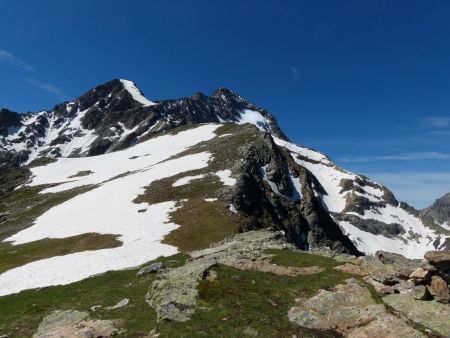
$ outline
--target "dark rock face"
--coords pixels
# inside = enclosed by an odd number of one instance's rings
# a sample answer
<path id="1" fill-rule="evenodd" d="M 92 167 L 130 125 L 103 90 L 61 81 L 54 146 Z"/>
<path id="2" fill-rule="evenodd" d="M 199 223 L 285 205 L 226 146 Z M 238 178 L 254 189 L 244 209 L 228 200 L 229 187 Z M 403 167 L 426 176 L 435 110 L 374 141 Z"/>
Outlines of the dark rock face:
<path id="1" fill-rule="evenodd" d="M 431 217 L 435 222 L 442 224 L 447 222 L 450 223 L 450 193 L 448 193 L 443 196 L 435 201 L 429 208 L 422 210 L 422 214 L 427 217 Z"/>
<path id="2" fill-rule="evenodd" d="M 20 125 L 20 114 L 11 111 L 7 109 L 1 109 L 0 112 L 0 136 L 7 136 L 14 127 L 19 127 Z"/>
<path id="3" fill-rule="evenodd" d="M 341 221 L 347 221 L 356 227 L 364 231 L 371 233 L 375 235 L 383 235 L 384 237 L 393 238 L 397 236 L 405 233 L 404 229 L 400 224 L 396 223 L 392 223 L 388 224 L 372 219 L 363 219 L 353 215 L 335 214 L 335 218 Z M 358 207 L 362 206 L 358 203 Z"/>
<path id="4" fill-rule="evenodd" d="M 253 142 L 245 149 L 241 166 L 237 171 L 245 173 L 238 182 L 235 191 L 235 195 L 232 200 L 238 211 L 247 216 L 248 221 L 242 224 L 242 231 L 254 230 L 268 227 L 278 230 L 283 230 L 286 234 L 287 239 L 301 249 L 306 249 L 326 246 L 336 251 L 357 255 L 361 254 L 324 209 L 315 196 L 311 186 L 312 175 L 304 168 L 295 163 L 289 154 L 276 146 L 269 134 L 261 136 L 261 142 Z M 302 199 L 293 198 L 295 189 L 290 174 L 301 182 L 302 192 Z M 274 192 L 266 180 L 275 185 L 279 193 Z M 266 178 L 261 172 L 264 167 Z"/>

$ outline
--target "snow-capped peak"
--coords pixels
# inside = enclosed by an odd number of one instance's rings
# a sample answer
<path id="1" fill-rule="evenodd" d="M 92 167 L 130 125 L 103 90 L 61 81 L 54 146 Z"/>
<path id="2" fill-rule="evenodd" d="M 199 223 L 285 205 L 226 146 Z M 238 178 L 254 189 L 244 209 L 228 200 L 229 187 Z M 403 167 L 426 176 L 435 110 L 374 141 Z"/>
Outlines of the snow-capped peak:
<path id="1" fill-rule="evenodd" d="M 126 90 L 131 94 L 134 100 L 140 103 L 144 106 L 147 106 L 156 105 L 156 103 L 151 101 L 146 98 L 140 90 L 136 87 L 135 83 L 129 80 L 121 79 L 120 80 Z"/>

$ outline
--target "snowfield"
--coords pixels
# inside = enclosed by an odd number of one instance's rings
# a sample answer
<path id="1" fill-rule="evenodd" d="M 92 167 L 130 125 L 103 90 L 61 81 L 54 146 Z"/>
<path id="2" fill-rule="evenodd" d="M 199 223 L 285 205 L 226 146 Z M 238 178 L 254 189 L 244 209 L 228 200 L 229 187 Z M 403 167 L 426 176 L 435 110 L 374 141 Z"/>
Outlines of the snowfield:
<path id="1" fill-rule="evenodd" d="M 85 185 L 96 184 L 94 188 L 50 209 L 38 218 L 32 226 L 6 239 L 14 245 L 28 243 L 46 238 L 64 238 L 88 233 L 115 234 L 123 244 L 119 247 L 115 248 L 81 252 L 37 261 L 7 271 L 0 275 L 0 296 L 19 292 L 23 290 L 54 285 L 64 285 L 109 271 L 134 267 L 163 255 L 170 255 L 178 252 L 175 247 L 160 243 L 164 236 L 179 226 L 169 221 L 169 214 L 175 210 L 176 200 L 152 205 L 132 203 L 134 199 L 144 192 L 144 188 L 154 181 L 188 171 L 207 167 L 211 154 L 205 152 L 167 160 L 194 145 L 215 137 L 214 131 L 219 125 L 208 124 L 173 135 L 162 136 L 121 151 L 89 158 L 62 158 L 55 162 L 41 167 L 33 168 L 31 185 L 62 183 L 44 192 L 57 192 Z M 88 170 L 93 171 L 90 175 L 73 178 L 68 177 L 79 172 Z M 129 173 L 119 178 L 114 177 Z"/>

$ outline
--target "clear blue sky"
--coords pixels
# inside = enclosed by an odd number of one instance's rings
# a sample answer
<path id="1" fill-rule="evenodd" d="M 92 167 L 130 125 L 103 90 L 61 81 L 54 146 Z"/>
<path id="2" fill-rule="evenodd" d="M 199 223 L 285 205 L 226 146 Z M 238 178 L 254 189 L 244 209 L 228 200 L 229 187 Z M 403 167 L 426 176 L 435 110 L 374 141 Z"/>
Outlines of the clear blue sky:
<path id="1" fill-rule="evenodd" d="M 277 117 L 281 126 L 293 141 L 321 150 L 347 169 L 366 174 L 387 185 L 402 199 L 422 208 L 450 188 L 450 1 L 377 0 L 317 1 L 132 1 L 67 1 L 15 1 L 2 2 L 0 19 L 0 106 L 23 112 L 50 108 L 57 103 L 74 98 L 94 86 L 115 78 L 133 79 L 150 99 L 165 99 L 191 95 L 198 91 L 209 94 L 218 87 L 228 87 L 269 110 Z"/>

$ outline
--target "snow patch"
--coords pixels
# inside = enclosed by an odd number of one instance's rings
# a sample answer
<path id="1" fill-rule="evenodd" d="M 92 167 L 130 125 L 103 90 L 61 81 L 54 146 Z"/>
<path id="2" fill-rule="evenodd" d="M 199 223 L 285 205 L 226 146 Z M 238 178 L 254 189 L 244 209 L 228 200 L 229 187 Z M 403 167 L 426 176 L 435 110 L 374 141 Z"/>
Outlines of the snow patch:
<path id="1" fill-rule="evenodd" d="M 238 121 L 238 124 L 243 124 L 248 123 L 252 124 L 256 126 L 262 131 L 268 131 L 269 129 L 269 124 L 266 118 L 264 118 L 262 114 L 260 112 L 252 110 L 247 109 L 243 109 L 245 110 L 240 111 L 240 117 Z"/>
<path id="2" fill-rule="evenodd" d="M 125 88 L 132 96 L 134 100 L 140 103 L 144 106 L 150 106 L 158 104 L 156 103 L 151 101 L 144 97 L 142 93 L 136 86 L 132 81 L 121 79 L 121 83 L 123 84 Z"/>
<path id="3" fill-rule="evenodd" d="M 195 180 L 204 178 L 205 176 L 204 174 L 200 174 L 198 175 L 190 176 L 186 176 L 181 178 L 174 182 L 172 186 L 174 187 L 181 186 L 188 184 L 192 181 Z"/>
<path id="4" fill-rule="evenodd" d="M 227 170 L 222 170 L 215 172 L 215 175 L 219 177 L 220 181 L 225 185 L 228 186 L 232 186 L 236 184 L 237 180 L 230 175 L 232 174 L 231 170 L 225 169 Z"/>
<path id="5" fill-rule="evenodd" d="M 238 212 L 234 205 L 232 204 L 229 205 L 229 210 L 233 213 L 238 214 Z"/>

